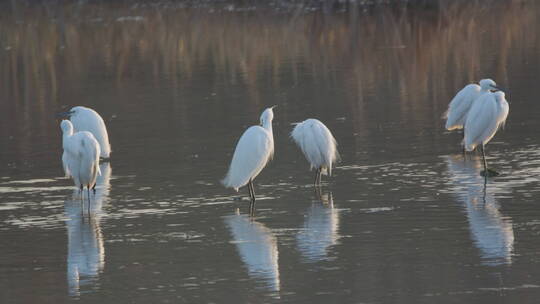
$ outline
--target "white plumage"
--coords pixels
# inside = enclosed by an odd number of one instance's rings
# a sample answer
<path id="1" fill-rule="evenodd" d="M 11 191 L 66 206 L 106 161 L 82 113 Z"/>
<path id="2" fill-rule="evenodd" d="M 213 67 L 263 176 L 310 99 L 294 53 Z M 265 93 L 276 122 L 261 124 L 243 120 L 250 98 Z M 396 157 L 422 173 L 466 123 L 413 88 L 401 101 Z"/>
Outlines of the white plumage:
<path id="1" fill-rule="evenodd" d="M 71 177 L 74 181 L 75 185 L 81 189 L 87 187 L 88 190 L 95 185 L 97 177 L 100 173 L 99 164 L 100 147 L 99 144 L 92 134 L 92 133 L 84 131 L 73 133 L 73 124 L 68 120 L 63 120 L 61 124 L 61 128 L 63 132 L 63 151 L 62 160 L 64 169 L 66 176 Z"/>
<path id="2" fill-rule="evenodd" d="M 273 112 L 272 108 L 265 109 L 260 118 L 261 126 L 252 126 L 246 130 L 239 140 L 236 147 L 227 175 L 222 181 L 225 187 L 232 188 L 238 191 L 239 188 L 249 183 L 249 191 L 252 201 L 256 200 L 252 182 L 266 165 L 268 161 L 272 159 L 274 150 L 274 144 L 272 126 Z"/>
<path id="3" fill-rule="evenodd" d="M 94 135 L 95 139 L 99 142 L 101 150 L 100 155 L 103 158 L 109 158 L 111 150 L 107 130 L 104 121 L 100 115 L 94 110 L 86 107 L 80 106 L 75 106 L 70 111 L 60 114 L 63 116 L 68 116 L 73 125 L 75 132 L 86 131 L 90 132 Z"/>
<path id="4" fill-rule="evenodd" d="M 488 92 L 492 89 L 496 89 L 496 83 L 490 79 L 483 79 L 478 83 L 481 85 L 474 84 L 470 84 L 466 86 L 456 94 L 456 95 L 451 101 L 444 117 L 447 119 L 445 127 L 447 130 L 462 129 L 466 121 L 468 113 L 474 101 L 483 94 Z"/>
<path id="5" fill-rule="evenodd" d="M 509 106 L 502 91 L 499 91 L 494 93 L 489 92 L 483 95 L 475 101 L 468 114 L 464 130 L 464 146 L 467 151 L 471 151 L 475 149 L 476 146 L 480 145 L 482 149 L 482 153 L 484 158 L 484 166 L 487 171 L 487 164 L 485 160 L 484 146 L 488 143 L 495 134 L 499 127 L 503 126 L 507 118 L 509 111 Z"/>
<path id="6" fill-rule="evenodd" d="M 502 91 L 497 91 L 499 92 L 485 94 L 480 97 L 471 108 L 466 122 L 464 143 L 467 151 L 472 151 L 478 145 L 484 145 L 488 143 L 495 134 L 499 127 L 504 125 L 509 112 L 509 106 Z"/>
<path id="7" fill-rule="evenodd" d="M 315 184 L 320 184 L 320 174 L 324 174 L 331 175 L 332 169 L 332 165 L 338 160 L 339 156 L 337 149 L 337 143 L 331 132 L 323 123 L 316 119 L 309 119 L 297 124 L 291 133 L 291 136 L 295 143 L 299 146 L 309 163 L 310 163 L 311 169 L 316 169 L 316 175 Z"/>

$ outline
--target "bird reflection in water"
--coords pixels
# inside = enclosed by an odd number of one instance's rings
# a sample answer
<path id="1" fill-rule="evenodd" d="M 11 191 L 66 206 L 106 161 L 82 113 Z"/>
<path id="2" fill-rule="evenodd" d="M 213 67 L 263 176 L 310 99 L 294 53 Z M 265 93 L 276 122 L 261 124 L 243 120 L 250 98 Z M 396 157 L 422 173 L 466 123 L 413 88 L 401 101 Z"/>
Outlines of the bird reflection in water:
<path id="1" fill-rule="evenodd" d="M 470 159 L 465 159 L 460 155 L 447 157 L 448 169 L 455 184 L 458 188 L 457 190 L 458 198 L 463 202 L 466 209 L 472 237 L 476 245 L 480 249 L 485 265 L 494 265 L 511 264 L 514 239 L 514 234 L 511 219 L 503 216 L 499 210 L 500 207 L 492 194 L 487 191 L 487 180 L 479 175 L 482 165 L 477 155 Z"/>
<path id="2" fill-rule="evenodd" d="M 233 241 L 242 260 L 248 269 L 249 275 L 253 278 L 263 281 L 267 288 L 276 293 L 280 292 L 280 280 L 278 260 L 278 251 L 277 240 L 271 230 L 262 224 L 254 220 L 253 217 L 241 214 L 237 210 L 236 214 L 225 217 L 225 222 L 232 234 Z"/>
<path id="3" fill-rule="evenodd" d="M 311 205 L 307 212 L 304 223 L 303 228 L 297 236 L 297 242 L 299 250 L 304 258 L 308 262 L 314 262 L 327 259 L 328 251 L 331 246 L 336 245 L 340 237 L 338 233 L 339 227 L 339 215 L 338 210 L 334 208 L 332 193 L 330 192 L 321 195 L 320 189 L 317 189 L 316 195 L 318 200 Z"/>
<path id="4" fill-rule="evenodd" d="M 99 275 L 104 269 L 105 261 L 104 243 L 103 236 L 100 225 L 101 212 L 103 203 L 108 197 L 110 189 L 110 184 L 111 168 L 109 162 L 100 164 L 101 176 L 98 176 L 95 197 L 92 206 L 93 217 L 87 217 L 83 215 L 81 202 L 80 202 L 78 190 L 74 190 L 73 197 L 65 202 L 65 212 L 68 219 L 67 223 L 68 237 L 67 278 L 69 291 L 69 295 L 74 296 L 80 296 L 82 286 L 89 286 L 96 282 Z"/>

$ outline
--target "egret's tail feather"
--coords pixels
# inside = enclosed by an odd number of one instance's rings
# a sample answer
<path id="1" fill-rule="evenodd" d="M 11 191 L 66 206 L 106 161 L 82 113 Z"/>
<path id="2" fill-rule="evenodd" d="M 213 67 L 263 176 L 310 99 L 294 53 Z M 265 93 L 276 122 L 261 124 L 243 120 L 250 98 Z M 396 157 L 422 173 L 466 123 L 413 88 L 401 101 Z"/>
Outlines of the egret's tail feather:
<path id="1" fill-rule="evenodd" d="M 476 148 L 476 144 L 472 143 L 467 144 L 465 141 L 462 141 L 462 145 L 465 149 L 467 152 L 471 152 L 472 151 Z"/>
<path id="2" fill-rule="evenodd" d="M 337 150 L 336 148 L 335 155 L 335 160 L 333 161 L 338 162 L 340 162 L 342 159 L 340 154 Z"/>
<path id="3" fill-rule="evenodd" d="M 231 183 L 230 175 L 228 173 L 227 176 L 221 180 L 221 183 L 227 188 L 232 188 L 237 192 L 239 191 L 239 187 L 237 187 Z"/>

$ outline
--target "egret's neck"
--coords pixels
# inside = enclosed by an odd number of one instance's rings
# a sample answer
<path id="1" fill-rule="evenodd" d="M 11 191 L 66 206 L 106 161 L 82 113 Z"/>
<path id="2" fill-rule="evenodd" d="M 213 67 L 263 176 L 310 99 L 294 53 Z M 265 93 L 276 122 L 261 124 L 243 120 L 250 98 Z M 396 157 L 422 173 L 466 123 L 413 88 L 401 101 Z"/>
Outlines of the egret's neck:
<path id="1" fill-rule="evenodd" d="M 73 131 L 72 130 L 68 130 L 63 132 L 63 146 L 69 138 L 70 137 L 73 135 Z"/>
<path id="2" fill-rule="evenodd" d="M 265 120 L 262 125 L 262 127 L 272 134 L 273 133 L 272 128 L 272 121 L 270 120 Z"/>

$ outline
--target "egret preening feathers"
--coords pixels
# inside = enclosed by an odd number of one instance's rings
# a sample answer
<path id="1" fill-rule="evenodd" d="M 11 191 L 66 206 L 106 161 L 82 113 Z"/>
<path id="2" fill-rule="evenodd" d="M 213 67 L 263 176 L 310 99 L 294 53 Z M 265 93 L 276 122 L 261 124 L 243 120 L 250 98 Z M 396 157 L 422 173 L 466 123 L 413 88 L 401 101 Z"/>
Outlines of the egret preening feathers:
<path id="1" fill-rule="evenodd" d="M 63 151 L 62 160 L 65 173 L 67 177 L 71 177 L 78 188 L 82 190 L 86 187 L 88 191 L 88 199 L 90 202 L 90 189 L 94 187 L 96 183 L 97 176 L 100 175 L 99 163 L 100 147 L 98 142 L 90 132 L 84 131 L 73 133 L 74 129 L 72 123 L 68 120 L 63 120 L 61 124 L 61 128 L 63 132 Z"/>
<path id="2" fill-rule="evenodd" d="M 443 117 L 447 119 L 445 127 L 447 130 L 462 129 L 466 121 L 468 113 L 474 101 L 483 94 L 489 92 L 494 89 L 499 89 L 494 81 L 490 79 L 483 79 L 478 83 L 481 85 L 474 84 L 470 84 L 466 86 L 456 94 L 456 95 L 451 101 L 447 111 Z"/>
<path id="3" fill-rule="evenodd" d="M 339 154 L 337 150 L 337 144 L 335 139 L 330 131 L 323 123 L 316 119 L 308 119 L 297 124 L 291 133 L 291 136 L 294 141 L 300 148 L 311 166 L 311 168 L 316 170 L 315 184 L 316 186 L 320 185 L 321 178 L 321 174 L 331 175 L 332 167 L 339 157 Z"/>
<path id="4" fill-rule="evenodd" d="M 253 181 L 266 165 L 268 161 L 272 159 L 274 151 L 274 144 L 272 127 L 273 113 L 274 106 L 263 111 L 260 118 L 260 125 L 252 126 L 245 131 L 238 141 L 227 175 L 222 181 L 223 185 L 228 188 L 232 188 L 237 191 L 241 187 L 247 184 L 252 204 L 255 201 L 255 194 L 253 185 Z"/>
<path id="5" fill-rule="evenodd" d="M 103 158 L 109 158 L 111 150 L 107 130 L 103 119 L 97 112 L 89 108 L 81 106 L 75 106 L 70 111 L 57 114 L 62 117 L 68 117 L 73 125 L 75 132 L 86 131 L 92 133 L 99 144 L 101 149 L 100 156 Z"/>
<path id="6" fill-rule="evenodd" d="M 484 147 L 491 139 L 500 127 L 504 126 L 506 120 L 509 112 L 509 106 L 505 98 L 505 93 L 501 91 L 493 93 L 489 92 L 479 97 L 474 103 L 469 111 L 465 124 L 464 133 L 464 148 L 468 151 L 474 150 L 476 146 L 480 145 L 484 163 L 484 172 L 485 176 L 497 174 L 495 171 L 488 170 L 485 156 Z"/>

